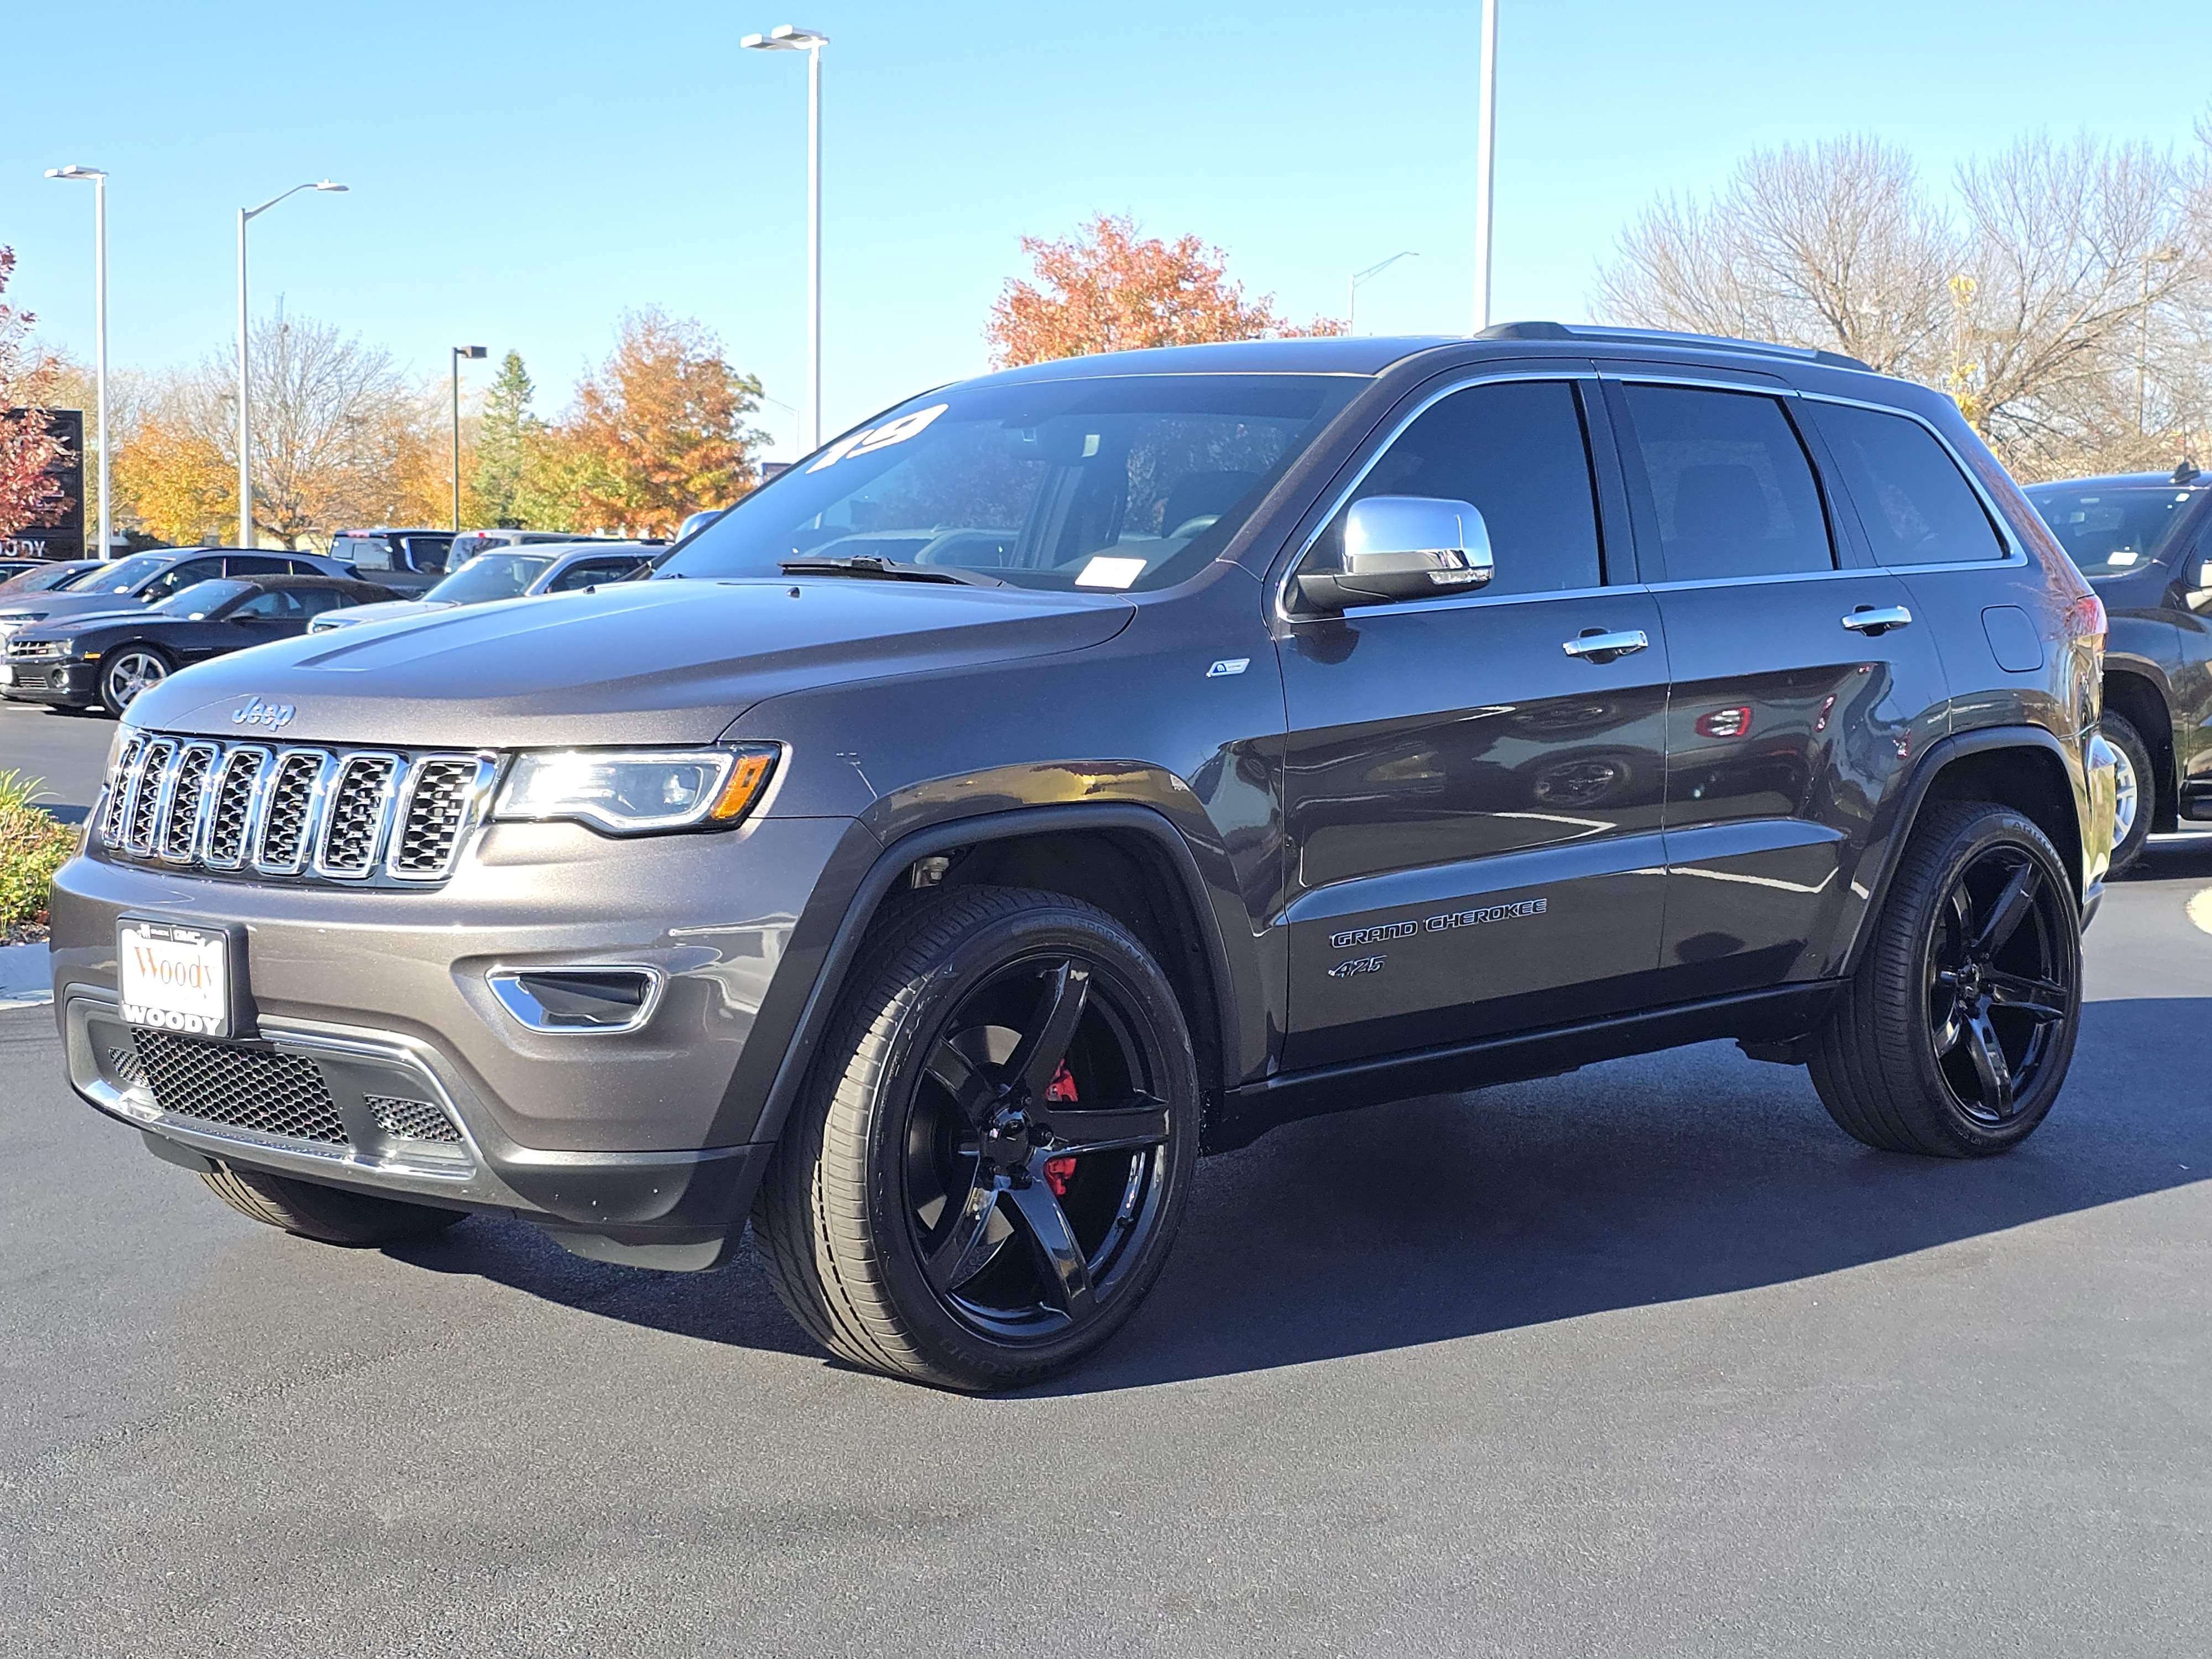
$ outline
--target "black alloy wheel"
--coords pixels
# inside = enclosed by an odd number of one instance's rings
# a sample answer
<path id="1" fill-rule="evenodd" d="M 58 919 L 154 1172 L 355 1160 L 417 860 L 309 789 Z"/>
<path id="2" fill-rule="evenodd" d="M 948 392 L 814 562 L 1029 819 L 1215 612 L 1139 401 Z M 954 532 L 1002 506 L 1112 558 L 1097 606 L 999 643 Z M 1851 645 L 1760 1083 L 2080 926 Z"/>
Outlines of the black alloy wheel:
<path id="1" fill-rule="evenodd" d="M 1143 1250 L 1164 1215 L 1170 1109 L 1155 1088 L 1158 1061 L 1140 1036 L 1144 1015 L 1099 965 L 1079 955 L 1054 952 L 1011 962 L 969 993 L 940 1024 L 908 1103 L 903 1178 L 912 1241 L 930 1286 L 949 1311 L 981 1334 L 1002 1340 L 1062 1334 L 1090 1318 Z"/>
<path id="2" fill-rule="evenodd" d="M 2077 949 L 2061 947 L 2061 932 L 2072 927 L 2071 907 L 2024 849 L 2000 845 L 1984 852 L 1957 874 L 1931 941 L 1928 969 L 1929 1024 L 1934 1055 L 1960 1110 L 1978 1122 L 1999 1128 L 2018 1115 L 2022 1102 L 2033 1097 L 2039 1072 L 2057 1054 L 2070 1053 L 2075 998 L 2070 981 Z"/>
<path id="3" fill-rule="evenodd" d="M 2047 1115 L 2063 1083 L 2077 1039 L 2081 997 L 2080 916 L 2074 888 L 2058 854 L 2037 824 L 2011 808 L 1988 803 L 1936 803 L 1917 823 L 1839 1006 L 1814 1037 L 1809 1066 L 1818 1093 L 1840 1127 L 1878 1149 L 1948 1157 L 1985 1156 L 2017 1146 Z"/>
<path id="4" fill-rule="evenodd" d="M 862 963 L 763 1182 L 752 1220 L 774 1285 L 796 1319 L 826 1347 L 853 1364 L 942 1387 L 975 1391 L 1033 1382 L 1090 1353 L 1128 1317 L 1158 1275 L 1173 1239 L 1195 1158 L 1200 1104 L 1196 1068 L 1182 1007 L 1164 972 L 1122 923 L 1089 904 L 1045 891 L 975 886 L 921 898 Z"/>

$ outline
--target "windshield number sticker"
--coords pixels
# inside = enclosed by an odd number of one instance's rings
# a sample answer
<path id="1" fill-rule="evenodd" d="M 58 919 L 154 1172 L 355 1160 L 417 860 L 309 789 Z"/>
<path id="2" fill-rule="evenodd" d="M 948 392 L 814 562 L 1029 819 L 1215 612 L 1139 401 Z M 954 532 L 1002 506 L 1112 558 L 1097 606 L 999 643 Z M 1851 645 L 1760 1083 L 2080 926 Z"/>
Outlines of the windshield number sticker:
<path id="1" fill-rule="evenodd" d="M 1145 571 L 1147 562 L 1145 558 L 1101 555 L 1091 557 L 1074 580 L 1075 586 L 1119 590 L 1129 587 Z"/>
<path id="2" fill-rule="evenodd" d="M 916 436 L 949 408 L 949 404 L 940 404 L 897 417 L 878 427 L 859 430 L 839 441 L 806 469 L 810 473 L 820 471 L 848 457 L 872 453 Z"/>

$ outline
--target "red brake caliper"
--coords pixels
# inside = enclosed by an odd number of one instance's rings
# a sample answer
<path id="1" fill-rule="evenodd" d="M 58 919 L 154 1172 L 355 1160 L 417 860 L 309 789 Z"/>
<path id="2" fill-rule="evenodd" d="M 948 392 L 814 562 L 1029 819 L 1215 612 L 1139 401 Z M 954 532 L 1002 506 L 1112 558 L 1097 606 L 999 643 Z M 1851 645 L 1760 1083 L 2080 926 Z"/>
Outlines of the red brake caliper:
<path id="1" fill-rule="evenodd" d="M 1072 1156 L 1048 1158 L 1043 1165 L 1044 1180 L 1056 1197 L 1064 1197 L 1076 1167 L 1076 1158 Z M 1076 1084 L 1064 1060 L 1046 1091 L 1046 1100 L 1073 1103 L 1078 1100 Z"/>

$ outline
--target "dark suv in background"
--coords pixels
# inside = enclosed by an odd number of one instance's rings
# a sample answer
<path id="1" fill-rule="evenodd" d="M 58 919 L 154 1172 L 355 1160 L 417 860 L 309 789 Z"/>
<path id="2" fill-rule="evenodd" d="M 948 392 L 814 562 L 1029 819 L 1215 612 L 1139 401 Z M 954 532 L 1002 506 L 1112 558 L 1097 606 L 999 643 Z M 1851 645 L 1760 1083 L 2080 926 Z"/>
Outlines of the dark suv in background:
<path id="1" fill-rule="evenodd" d="M 1316 339 L 1196 347 L 1039 364 L 931 392 L 848 432 L 664 555 L 654 578 L 272 645 L 183 671 L 131 706 L 83 855 L 59 872 L 52 903 L 56 1007 L 77 1091 L 250 1216 L 311 1237 L 357 1244 L 429 1231 L 471 1210 L 527 1217 L 585 1255 L 669 1268 L 714 1267 L 753 1223 L 774 1283 L 805 1328 L 851 1363 L 956 1389 L 1025 1382 L 1084 1355 L 1123 1322 L 1162 1267 L 1199 1155 L 1300 1116 L 1723 1036 L 1763 1059 L 1803 1065 L 1839 1126 L 1874 1147 L 1966 1158 L 2015 1147 L 2051 1109 L 2076 1042 L 2081 940 L 2112 843 L 2114 767 L 2097 730 L 2104 611 L 1949 399 L 1830 355 L 1537 323 L 1466 339 Z"/>
<path id="2" fill-rule="evenodd" d="M 2150 833 L 2175 831 L 2184 820 L 2212 820 L 2212 479 L 2186 464 L 2172 473 L 2106 476 L 2031 486 L 2026 495 L 2106 605 L 2112 626 L 2106 653 L 2103 731 L 2119 754 L 2118 837 L 2112 858 L 2116 874 L 2136 863 Z"/>
<path id="3" fill-rule="evenodd" d="M 330 551 L 331 558 L 349 564 L 364 579 L 406 596 L 425 592 L 446 575 L 457 532 L 450 531 L 378 528 L 340 531 L 333 537 Z"/>

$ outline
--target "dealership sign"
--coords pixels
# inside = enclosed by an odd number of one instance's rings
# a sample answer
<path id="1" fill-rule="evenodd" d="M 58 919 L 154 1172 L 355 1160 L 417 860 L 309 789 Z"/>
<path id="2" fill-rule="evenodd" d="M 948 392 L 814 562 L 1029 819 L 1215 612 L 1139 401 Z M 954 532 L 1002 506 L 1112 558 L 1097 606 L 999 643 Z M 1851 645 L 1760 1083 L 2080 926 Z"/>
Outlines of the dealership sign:
<path id="1" fill-rule="evenodd" d="M 85 556 L 84 470 L 84 417 L 82 410 L 9 409 L 0 417 L 12 423 L 30 421 L 42 422 L 47 434 L 61 441 L 61 453 L 46 470 L 62 491 L 62 500 L 33 522 L 0 538 L 0 556 L 77 560 Z"/>

